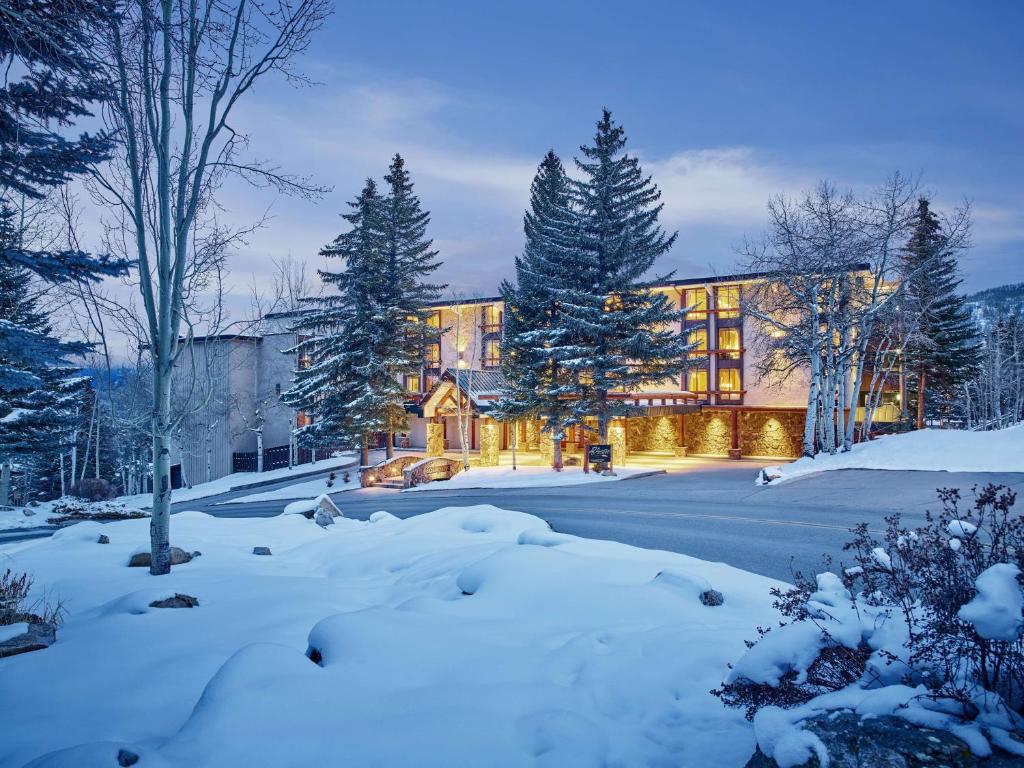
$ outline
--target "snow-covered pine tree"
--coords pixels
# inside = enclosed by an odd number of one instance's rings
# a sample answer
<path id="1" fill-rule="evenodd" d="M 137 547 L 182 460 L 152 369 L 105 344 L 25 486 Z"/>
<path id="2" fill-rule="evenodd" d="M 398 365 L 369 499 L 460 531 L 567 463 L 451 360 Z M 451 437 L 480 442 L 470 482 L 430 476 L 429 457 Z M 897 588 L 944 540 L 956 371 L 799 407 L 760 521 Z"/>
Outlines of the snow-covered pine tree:
<path id="1" fill-rule="evenodd" d="M 927 411 L 936 407 L 943 398 L 959 397 L 962 385 L 974 374 L 979 352 L 978 329 L 965 298 L 958 291 L 961 282 L 955 249 L 951 248 L 941 223 L 925 197 L 918 201 L 917 222 L 903 253 L 904 289 L 914 310 L 920 313 L 918 341 L 908 347 L 906 358 L 907 374 L 911 381 L 912 401 L 916 403 L 916 418 L 918 429 L 924 426 Z"/>
<path id="2" fill-rule="evenodd" d="M 565 288 L 561 300 L 563 321 L 577 348 L 576 355 L 562 360 L 580 383 L 578 409 L 597 418 L 599 439 L 607 443 L 609 422 L 613 418 L 637 414 L 637 407 L 608 395 L 616 389 L 631 391 L 653 383 L 663 383 L 685 372 L 689 346 L 679 333 L 680 311 L 672 307 L 666 294 L 650 291 L 651 282 L 665 281 L 667 276 L 647 280 L 643 278 L 674 242 L 677 234 L 668 235 L 658 226 L 660 192 L 649 176 L 643 175 L 638 159 L 624 152 L 626 140 L 623 128 L 615 124 L 609 111 L 604 109 L 592 146 L 581 146 L 583 158 L 575 160 L 582 178 L 571 181 L 579 218 L 577 245 L 581 254 L 578 268 L 571 276 L 574 286 Z"/>
<path id="3" fill-rule="evenodd" d="M 111 0 L 6 0 L 0 4 L 0 57 L 22 75 L 0 86 L 0 203 L 15 208 L 20 198 L 39 199 L 108 157 L 111 147 L 111 136 L 82 134 L 76 139 L 69 139 L 57 131 L 91 115 L 92 106 L 105 100 L 112 92 L 93 53 L 95 31 L 115 16 L 116 4 Z M 123 261 L 90 255 L 75 249 L 27 248 L 19 241 L 6 245 L 0 253 L 0 264 L 27 268 L 50 283 L 124 272 L 127 265 Z"/>
<path id="4" fill-rule="evenodd" d="M 531 186 L 530 205 L 524 217 L 525 244 L 523 254 L 515 260 L 515 283 L 504 281 L 501 287 L 504 310 L 501 364 L 507 387 L 495 409 L 504 419 L 541 418 L 544 425 L 542 429 L 554 443 L 553 464 L 555 469 L 561 469 L 561 443 L 564 428 L 579 421 L 575 404 L 570 397 L 579 395 L 577 379 L 559 362 L 564 358 L 576 358 L 577 348 L 560 318 L 560 296 L 571 291 L 580 253 L 575 247 L 577 217 L 573 209 L 569 182 L 561 162 L 553 151 L 549 151 L 540 165 Z"/>
<path id="5" fill-rule="evenodd" d="M 335 288 L 337 293 L 308 300 L 318 309 L 298 322 L 295 329 L 307 337 L 294 350 L 309 357 L 309 366 L 296 372 L 294 384 L 282 397 L 285 402 L 310 416 L 313 422 L 296 430 L 299 441 L 313 444 L 327 442 L 360 447 L 364 466 L 368 461 L 369 435 L 389 429 L 399 418 L 392 403 L 401 398 L 401 388 L 396 379 L 388 374 L 388 347 L 385 336 L 388 320 L 381 298 L 391 293 L 384 272 L 382 213 L 383 202 L 374 181 L 368 178 L 362 192 L 350 205 L 351 212 L 342 216 L 352 227 L 322 250 L 320 255 L 342 259 L 345 267 L 339 272 L 318 271 L 324 283 Z"/>
<path id="6" fill-rule="evenodd" d="M 38 306 L 38 292 L 33 288 L 30 273 L 19 267 L 0 262 L 0 506 L 9 503 L 13 467 L 17 464 L 28 470 L 48 469 L 56 461 L 65 429 L 75 417 L 79 402 L 79 387 L 66 358 L 86 351 L 83 344 L 62 342 L 55 337 L 48 319 Z M 19 236 L 14 213 L 7 208 L 0 211 L 0 244 L 17 241 Z"/>
<path id="7" fill-rule="evenodd" d="M 314 422 L 300 430 L 300 439 L 361 445 L 363 464 L 368 461 L 369 435 L 404 430 L 407 426 L 403 375 L 420 373 L 423 361 L 423 344 L 439 332 L 426 324 L 426 305 L 437 298 L 444 286 L 425 281 L 439 266 L 431 240 L 425 236 L 430 214 L 422 210 L 402 158 L 396 154 L 386 177 L 388 193 L 382 197 L 371 179 L 344 218 L 352 226 L 321 253 L 346 260 L 341 273 L 319 272 L 324 282 L 337 288 L 338 294 L 312 299 L 318 310 L 302 320 L 296 329 L 312 334 L 296 348 L 310 357 L 312 365 L 296 374 L 295 386 L 283 396 L 286 402 L 312 416 Z"/>
<path id="8" fill-rule="evenodd" d="M 422 370 L 425 345 L 439 340 L 441 329 L 427 324 L 429 304 L 438 300 L 445 285 L 429 282 L 429 278 L 439 267 L 438 254 L 426 232 L 430 218 L 429 212 L 423 211 L 402 157 L 396 153 L 385 177 L 386 195 L 383 201 L 381 217 L 384 267 L 384 294 L 381 301 L 382 311 L 386 313 L 383 343 L 392 345 L 387 355 L 388 365 L 397 381 L 406 375 L 418 375 Z M 404 409 L 388 430 L 387 454 L 390 459 L 393 451 L 393 431 L 407 428 L 407 419 Z M 403 405 L 400 399 L 395 405 Z"/>

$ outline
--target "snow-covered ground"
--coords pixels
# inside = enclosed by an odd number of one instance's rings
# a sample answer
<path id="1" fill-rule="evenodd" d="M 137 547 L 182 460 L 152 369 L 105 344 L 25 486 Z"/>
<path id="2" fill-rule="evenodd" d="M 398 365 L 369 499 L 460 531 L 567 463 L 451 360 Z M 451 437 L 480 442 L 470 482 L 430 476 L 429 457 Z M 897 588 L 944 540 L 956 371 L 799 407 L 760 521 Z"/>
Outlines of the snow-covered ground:
<path id="1" fill-rule="evenodd" d="M 256 502 L 313 498 L 325 493 L 334 493 L 356 489 L 360 487 L 358 470 L 352 469 L 348 483 L 343 482 L 343 474 L 339 472 L 331 487 L 327 485 L 327 478 L 318 478 L 267 491 L 254 493 L 219 503 L 218 505 L 230 505 Z"/>
<path id="2" fill-rule="evenodd" d="M 939 430 L 929 429 L 882 437 L 872 441 L 855 445 L 851 451 L 832 455 L 822 454 L 812 459 L 803 458 L 788 464 L 767 468 L 763 471 L 770 477 L 777 477 L 770 484 L 778 484 L 801 476 L 829 470 L 848 469 L 921 470 L 960 472 L 1024 472 L 1024 424 L 1002 430 L 982 432 L 958 430 Z M 757 483 L 763 483 L 763 475 L 759 473 Z"/>
<path id="3" fill-rule="evenodd" d="M 322 459 L 314 464 L 298 465 L 291 469 L 284 468 L 258 473 L 254 472 L 234 473 L 210 482 L 197 484 L 189 488 L 176 489 L 172 493 L 172 503 L 192 501 L 213 496 L 255 483 L 268 483 L 289 478 L 294 475 L 320 471 L 326 471 L 352 463 L 355 457 L 355 453 L 345 452 L 333 457 Z M 152 493 L 119 497 L 119 501 L 131 506 L 146 508 L 150 507 L 152 502 Z"/>
<path id="4" fill-rule="evenodd" d="M 48 539 L 0 547 L 5 566 L 34 574 L 36 594 L 62 598 L 69 612 L 54 647 L 0 661 L 0 765 L 18 765 L 56 750 L 71 750 L 32 763 L 39 766 L 115 765 L 121 747 L 141 755 L 140 766 L 349 765 L 358 766 L 740 766 L 754 749 L 753 729 L 739 710 L 727 709 L 707 692 L 719 684 L 755 629 L 778 619 L 767 591 L 777 582 L 726 566 L 676 554 L 557 534 L 537 517 L 487 506 L 445 509 L 403 520 L 378 512 L 367 523 L 343 519 L 325 529 L 298 515 L 227 520 L 189 511 L 173 517 L 172 543 L 203 555 L 160 578 L 126 565 L 130 554 L 148 541 L 148 521 L 77 524 Z M 198 597 L 197 608 L 155 609 L 149 603 L 178 592 Z M 698 596 L 711 586 L 724 594 L 724 605 L 704 606 Z M 252 555 L 253 546 L 268 546 L 272 556 Z M 101 529 L 111 543 L 96 544 Z"/>
<path id="5" fill-rule="evenodd" d="M 467 471 L 458 474 L 446 481 L 437 481 L 412 488 L 405 491 L 425 491 L 482 488 L 520 488 L 566 486 L 622 480 L 641 474 L 649 474 L 653 471 L 651 467 L 616 467 L 614 476 L 604 476 L 597 472 L 584 473 L 581 467 L 566 467 L 560 472 L 555 472 L 548 466 L 522 466 L 515 470 L 508 466 L 497 467 L 474 467 Z"/>
<path id="6" fill-rule="evenodd" d="M 107 518 L 118 515 L 143 515 L 142 510 L 128 506 L 119 500 L 94 502 L 87 502 L 83 500 L 67 498 L 42 502 L 29 507 L 0 508 L 0 531 L 47 526 L 58 524 L 60 517 L 76 513 L 83 515 L 95 515 Z"/>

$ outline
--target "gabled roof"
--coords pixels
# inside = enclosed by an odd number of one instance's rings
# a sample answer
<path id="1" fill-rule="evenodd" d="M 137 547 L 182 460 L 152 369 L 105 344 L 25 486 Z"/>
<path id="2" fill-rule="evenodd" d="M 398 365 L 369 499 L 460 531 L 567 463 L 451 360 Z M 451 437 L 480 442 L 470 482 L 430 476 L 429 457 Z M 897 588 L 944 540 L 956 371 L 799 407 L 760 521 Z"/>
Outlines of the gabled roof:
<path id="1" fill-rule="evenodd" d="M 505 378 L 499 370 L 459 369 L 446 368 L 433 388 L 423 399 L 421 407 L 423 415 L 429 417 L 434 415 L 435 410 L 443 404 L 452 394 L 456 392 L 470 402 L 473 411 L 479 414 L 485 413 L 491 409 L 505 387 Z"/>

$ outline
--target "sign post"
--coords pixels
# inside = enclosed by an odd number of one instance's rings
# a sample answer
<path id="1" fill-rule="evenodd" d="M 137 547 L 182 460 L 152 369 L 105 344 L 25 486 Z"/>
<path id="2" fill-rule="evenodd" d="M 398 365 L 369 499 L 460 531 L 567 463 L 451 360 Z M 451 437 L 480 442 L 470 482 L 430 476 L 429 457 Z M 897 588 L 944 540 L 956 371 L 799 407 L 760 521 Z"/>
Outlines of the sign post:
<path id="1" fill-rule="evenodd" d="M 610 444 L 594 444 L 592 445 L 587 445 L 587 461 L 596 465 L 603 464 L 610 468 L 612 456 L 612 449 Z"/>

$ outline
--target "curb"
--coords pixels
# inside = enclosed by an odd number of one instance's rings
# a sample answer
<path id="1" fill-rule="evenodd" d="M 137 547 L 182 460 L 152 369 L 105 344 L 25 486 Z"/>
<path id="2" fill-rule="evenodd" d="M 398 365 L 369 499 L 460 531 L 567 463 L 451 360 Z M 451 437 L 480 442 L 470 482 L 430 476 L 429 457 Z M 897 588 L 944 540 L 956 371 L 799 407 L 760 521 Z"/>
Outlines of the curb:
<path id="1" fill-rule="evenodd" d="M 436 488 L 427 488 L 419 492 L 444 491 L 452 492 L 470 490 L 520 490 L 536 488 L 564 488 L 575 487 L 585 485 L 585 483 L 577 483 L 579 484 L 561 485 L 540 486 L 514 487 L 503 487 L 493 488 L 489 486 L 472 486 L 453 489 L 440 487 Z M 620 482 L 640 479 L 657 475 L 662 475 L 667 474 L 666 470 L 657 469 L 641 472 L 616 480 Z M 398 491 L 401 493 L 412 489 L 402 489 Z"/>
<path id="2" fill-rule="evenodd" d="M 309 477 L 322 474 L 333 471 L 343 470 L 358 466 L 358 460 L 355 460 L 348 464 L 291 474 L 271 480 L 258 481 L 237 486 L 234 486 L 221 493 L 227 493 L 261 487 L 272 484 Z"/>

